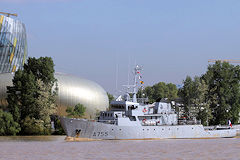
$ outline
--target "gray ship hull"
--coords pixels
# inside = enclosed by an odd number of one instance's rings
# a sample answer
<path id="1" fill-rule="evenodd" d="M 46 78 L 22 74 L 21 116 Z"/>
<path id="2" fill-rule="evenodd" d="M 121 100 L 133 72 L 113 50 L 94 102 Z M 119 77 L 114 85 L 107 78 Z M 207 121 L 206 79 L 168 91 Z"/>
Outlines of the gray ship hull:
<path id="1" fill-rule="evenodd" d="M 64 130 L 68 137 L 75 137 L 93 139 L 160 139 L 183 138 L 209 138 L 232 137 L 236 137 L 236 129 L 211 130 L 205 130 L 202 125 L 181 125 L 147 126 L 121 126 L 110 124 L 102 123 L 94 121 L 91 121 L 83 119 L 78 119 L 61 117 L 61 123 L 64 129 Z"/>

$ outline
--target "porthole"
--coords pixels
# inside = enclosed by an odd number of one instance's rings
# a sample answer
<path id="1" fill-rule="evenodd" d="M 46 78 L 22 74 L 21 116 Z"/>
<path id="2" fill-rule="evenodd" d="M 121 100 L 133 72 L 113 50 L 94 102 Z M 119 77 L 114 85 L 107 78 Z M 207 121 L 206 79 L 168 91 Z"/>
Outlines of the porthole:
<path id="1" fill-rule="evenodd" d="M 114 130 L 113 128 L 112 130 Z"/>
<path id="2" fill-rule="evenodd" d="M 170 131 L 170 128 L 169 129 Z"/>
<path id="3" fill-rule="evenodd" d="M 119 129 L 120 131 L 122 130 L 120 129 Z"/>
<path id="4" fill-rule="evenodd" d="M 163 128 L 162 130 L 164 130 Z"/>

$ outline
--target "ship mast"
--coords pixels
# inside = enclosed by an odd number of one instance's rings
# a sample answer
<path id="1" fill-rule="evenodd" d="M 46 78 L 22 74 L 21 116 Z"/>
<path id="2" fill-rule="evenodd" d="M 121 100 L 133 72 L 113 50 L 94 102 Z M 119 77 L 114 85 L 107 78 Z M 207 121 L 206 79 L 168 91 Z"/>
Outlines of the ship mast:
<path id="1" fill-rule="evenodd" d="M 132 85 L 124 85 L 122 86 L 127 87 L 127 93 L 126 91 L 127 95 L 127 101 L 131 100 L 128 98 L 130 98 L 129 94 L 132 94 L 133 95 L 132 100 L 132 102 L 137 103 L 137 97 L 138 87 L 137 89 L 138 85 L 137 87 L 138 82 L 137 81 L 139 77 L 140 72 L 142 69 L 142 67 L 138 65 L 137 64 L 135 68 L 134 69 L 134 73 L 133 71 L 134 77 L 134 84 Z M 128 91 L 130 90 L 132 89 L 132 91 Z"/>
<path id="2" fill-rule="evenodd" d="M 138 65 L 137 64 L 134 70 L 134 78 L 133 93 L 133 102 L 136 103 L 137 103 L 137 95 L 136 97 L 137 91 L 137 81 L 139 74 L 142 69 L 143 68 Z"/>

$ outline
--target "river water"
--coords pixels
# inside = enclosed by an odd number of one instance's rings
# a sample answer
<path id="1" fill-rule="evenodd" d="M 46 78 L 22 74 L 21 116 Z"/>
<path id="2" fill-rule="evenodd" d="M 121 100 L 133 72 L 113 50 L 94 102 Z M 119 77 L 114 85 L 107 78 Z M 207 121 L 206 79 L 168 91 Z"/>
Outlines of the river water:
<path id="1" fill-rule="evenodd" d="M 79 159 L 103 160 L 114 159 L 112 160 L 129 159 L 161 159 L 165 160 L 175 159 L 179 160 L 196 159 L 223 159 L 230 160 L 228 159 L 240 160 L 240 137 L 234 138 L 206 139 L 178 139 L 156 140 L 110 140 L 96 141 L 74 142 L 67 142 L 64 140 L 65 136 L 30 136 L 24 137 L 18 136 L 16 137 L 0 137 L 0 160 L 81 160 Z"/>

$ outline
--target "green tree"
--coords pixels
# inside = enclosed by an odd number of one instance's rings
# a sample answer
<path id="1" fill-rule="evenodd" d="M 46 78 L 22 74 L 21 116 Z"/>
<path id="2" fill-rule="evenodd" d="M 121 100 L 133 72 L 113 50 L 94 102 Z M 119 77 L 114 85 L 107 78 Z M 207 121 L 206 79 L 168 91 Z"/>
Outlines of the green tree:
<path id="1" fill-rule="evenodd" d="M 16 135 L 21 129 L 18 123 L 14 121 L 13 117 L 10 113 L 6 112 L 4 112 L 1 108 L 0 111 L 0 134 L 1 136 L 8 135 Z"/>
<path id="2" fill-rule="evenodd" d="M 201 77 L 195 77 L 194 80 L 195 96 L 192 102 L 193 102 L 194 106 L 195 107 L 197 112 L 196 114 L 196 118 L 200 120 L 201 120 L 202 124 L 205 125 L 209 125 L 209 121 L 213 118 L 212 113 L 212 111 L 210 107 L 210 101 L 207 99 L 208 85 L 206 85 L 205 81 L 201 79 L 199 78 Z"/>
<path id="3" fill-rule="evenodd" d="M 79 103 L 80 104 L 75 105 L 75 107 L 69 107 L 66 109 L 66 113 L 67 112 L 69 117 L 77 118 L 81 118 L 84 114 L 86 110 L 86 106 L 85 108 L 84 105 L 83 105 Z"/>
<path id="4" fill-rule="evenodd" d="M 23 74 L 24 73 L 20 70 L 19 69 L 16 73 L 15 71 L 14 79 L 12 80 L 13 84 L 13 86 L 7 86 L 7 92 L 8 96 L 7 97 L 8 106 L 8 110 L 12 115 L 15 122 L 20 123 L 21 117 L 21 110 L 20 112 L 21 106 L 21 100 L 20 102 L 21 95 L 20 97 L 21 92 L 21 88 L 22 84 L 21 81 Z"/>
<path id="5" fill-rule="evenodd" d="M 183 86 L 179 91 L 179 95 L 181 98 L 183 103 L 184 109 L 184 116 L 185 116 L 191 119 L 191 118 L 195 117 L 201 121 L 203 125 L 208 125 L 210 120 L 213 118 L 211 109 L 210 108 L 210 102 L 207 98 L 206 96 L 208 92 L 208 87 L 205 82 L 200 77 L 196 77 L 193 79 L 189 76 L 187 76 L 185 80 L 183 82 L 184 85 Z"/>
<path id="6" fill-rule="evenodd" d="M 111 94 L 107 92 L 107 95 L 109 100 L 109 104 L 112 103 L 110 102 L 114 100 L 114 96 Z"/>
<path id="7" fill-rule="evenodd" d="M 28 116 L 23 120 L 22 119 L 22 124 L 21 122 L 23 133 L 30 135 L 40 135 L 49 134 L 49 129 L 44 126 L 44 122 L 42 120 L 36 119 L 33 117 L 32 118 Z"/>
<path id="8" fill-rule="evenodd" d="M 143 90 L 139 90 L 137 94 L 138 97 L 146 98 L 148 97 L 150 103 L 152 103 L 159 99 L 164 98 L 166 98 L 170 100 L 170 101 L 176 99 L 178 96 L 178 90 L 176 86 L 176 85 L 171 83 L 167 84 L 163 82 L 158 82 L 160 83 L 155 84 L 152 86 L 148 86 L 144 89 Z"/>
<path id="9" fill-rule="evenodd" d="M 194 82 L 190 76 L 187 76 L 185 80 L 183 82 L 183 86 L 179 91 L 179 95 L 182 99 L 184 108 L 184 116 L 189 117 L 191 116 L 192 105 L 195 97 L 196 97 L 196 92 L 195 94 L 196 89 L 194 85 Z"/>
<path id="10" fill-rule="evenodd" d="M 45 129 L 44 130 L 44 134 L 49 134 L 51 131 L 51 122 L 50 115 L 53 115 L 56 111 L 55 98 L 56 100 L 56 92 L 51 93 L 51 86 L 49 85 L 44 84 L 39 78 L 37 81 L 37 89 L 38 87 L 37 93 L 38 97 L 35 102 L 35 105 L 33 105 L 37 108 L 33 108 L 34 112 L 34 114 L 32 117 L 36 118 L 37 120 L 41 120 Z"/>
<path id="11" fill-rule="evenodd" d="M 139 94 L 144 95 L 143 99 L 144 98 L 148 98 L 149 103 L 152 103 L 156 101 L 157 100 L 153 98 L 154 92 L 153 88 L 151 86 L 147 86 L 146 88 L 145 86 L 145 89 L 139 91 L 143 92 Z"/>
<path id="12" fill-rule="evenodd" d="M 24 66 L 24 70 L 26 73 L 30 73 L 30 72 L 34 73 L 34 75 L 36 79 L 40 79 L 42 80 L 44 84 L 49 84 L 53 86 L 56 80 L 54 76 L 54 72 L 55 72 L 54 68 L 54 64 L 52 58 L 50 57 L 42 57 L 38 58 L 38 59 L 34 57 L 30 57 L 28 60 L 28 61 Z"/>
<path id="13" fill-rule="evenodd" d="M 168 92 L 166 97 L 168 98 L 168 99 L 172 101 L 173 100 L 175 100 L 178 96 L 178 90 L 176 85 L 171 83 L 169 83 L 167 84 Z"/>
<path id="14" fill-rule="evenodd" d="M 206 73 L 202 77 L 205 81 L 208 86 L 209 87 L 207 96 L 210 102 L 210 107 L 213 113 L 213 118 L 211 122 L 211 124 L 226 124 L 229 119 L 234 123 L 238 123 L 239 119 L 240 103 L 239 104 L 240 96 L 240 67 L 232 65 L 226 62 L 220 63 L 222 62 L 218 61 L 214 64 L 208 66 L 208 69 Z"/>
<path id="15" fill-rule="evenodd" d="M 56 81 L 54 77 L 54 65 L 52 59 L 48 57 L 40 57 L 39 59 L 33 58 L 29 58 L 27 63 L 24 65 L 24 69 L 16 71 L 15 75 L 13 79 L 13 87 L 7 87 L 8 96 L 7 98 L 9 111 L 13 116 L 15 121 L 19 123 L 22 129 L 20 134 L 31 134 L 35 133 L 42 134 L 49 133 L 45 131 L 50 129 L 50 119 L 49 115 L 54 113 L 56 110 L 55 102 L 56 98 L 56 90 L 54 89 L 52 90 L 53 86 Z M 34 129 L 41 128 L 42 125 L 44 129 L 39 129 L 35 132 L 29 130 Z M 27 126 L 28 125 L 33 125 L 37 123 L 37 127 Z"/>

